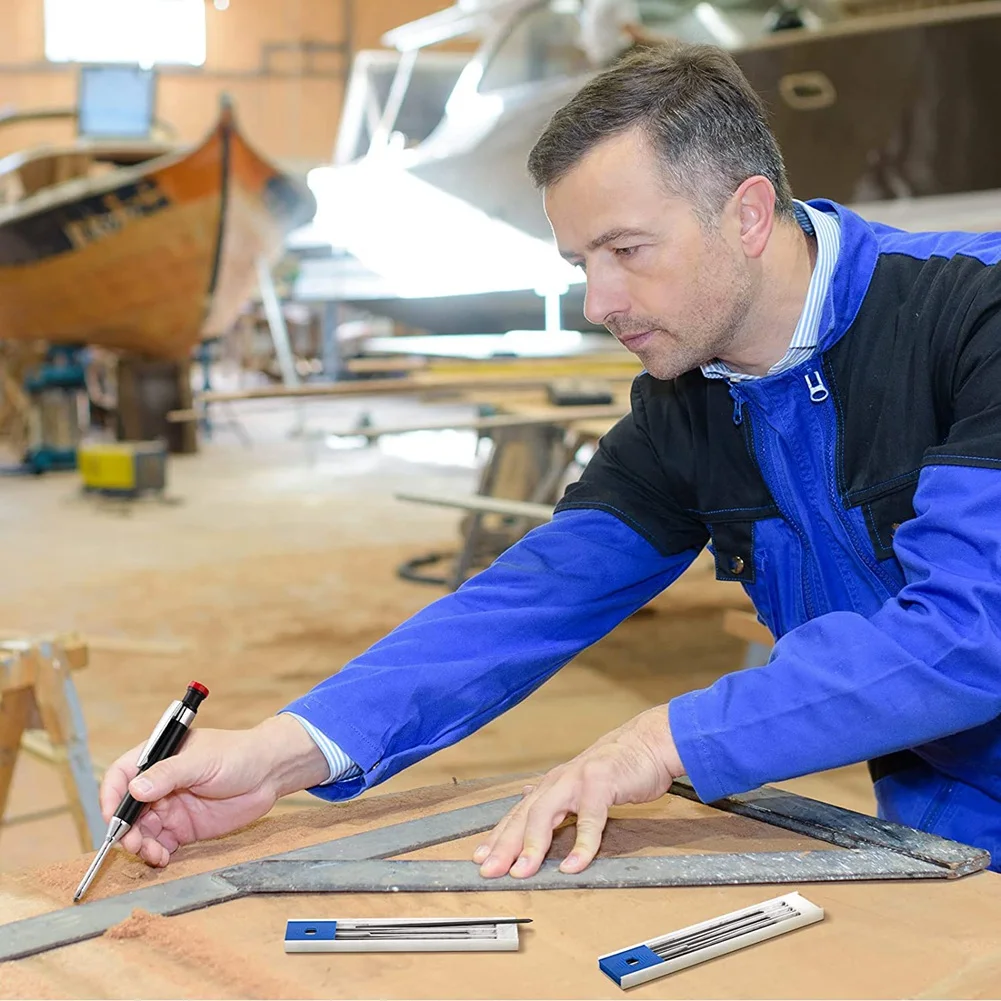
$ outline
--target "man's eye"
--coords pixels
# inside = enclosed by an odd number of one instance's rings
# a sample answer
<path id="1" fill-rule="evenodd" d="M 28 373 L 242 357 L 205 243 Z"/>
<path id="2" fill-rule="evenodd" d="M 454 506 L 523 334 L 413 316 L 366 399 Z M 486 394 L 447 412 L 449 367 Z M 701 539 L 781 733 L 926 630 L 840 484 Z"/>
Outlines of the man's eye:
<path id="1" fill-rule="evenodd" d="M 616 248 L 615 247 L 614 252 L 618 257 L 631 257 L 639 248 L 635 246 Z"/>

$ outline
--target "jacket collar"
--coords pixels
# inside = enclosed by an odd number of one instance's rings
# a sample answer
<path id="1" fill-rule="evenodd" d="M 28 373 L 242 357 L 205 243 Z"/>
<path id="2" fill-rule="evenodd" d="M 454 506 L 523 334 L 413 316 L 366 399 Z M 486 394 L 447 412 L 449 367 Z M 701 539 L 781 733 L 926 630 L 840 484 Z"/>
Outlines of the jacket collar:
<path id="1" fill-rule="evenodd" d="M 806 203 L 820 211 L 837 213 L 841 228 L 841 239 L 839 256 L 833 273 L 821 318 L 817 352 L 826 351 L 841 339 L 854 322 L 871 283 L 879 254 L 877 238 L 869 223 L 856 213 L 841 204 L 825 199 L 812 199 Z"/>

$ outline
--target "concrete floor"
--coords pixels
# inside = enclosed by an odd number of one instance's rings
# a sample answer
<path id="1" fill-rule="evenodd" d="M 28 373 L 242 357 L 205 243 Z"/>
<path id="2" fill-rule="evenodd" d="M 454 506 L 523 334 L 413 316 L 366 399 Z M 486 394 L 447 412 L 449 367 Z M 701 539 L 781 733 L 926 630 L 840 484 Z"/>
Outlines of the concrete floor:
<path id="1" fill-rule="evenodd" d="M 458 513 L 395 501 L 397 488 L 467 493 L 474 488 L 478 460 L 473 433 L 438 432 L 396 436 L 364 449 L 344 435 L 364 412 L 378 424 L 418 421 L 421 405 L 404 397 L 346 401 L 313 401 L 296 409 L 273 401 L 247 404 L 218 415 L 237 417 L 250 446 L 232 426 L 219 425 L 196 456 L 170 457 L 168 503 L 109 504 L 81 495 L 76 474 L 0 480 L 0 550 L 7 573 L 0 575 L 0 628 L 183 640 L 191 649 L 184 657 L 97 652 L 77 680 L 96 764 L 103 765 L 146 735 L 165 705 L 195 676 L 214 690 L 199 718 L 202 726 L 245 727 L 276 711 L 443 592 L 400 580 L 393 571 L 405 558 L 456 545 Z M 565 760 L 626 718 L 681 691 L 705 685 L 741 663 L 742 645 L 721 633 L 719 612 L 692 617 L 663 613 L 635 617 L 576 659 L 526 702 L 460 744 L 420 763 L 380 787 L 394 790 L 462 778 L 540 770 Z M 23 816 L 60 807 L 64 795 L 51 767 L 21 755 L 0 842 L 0 870 L 54 862 L 82 851 L 66 813 L 25 821 Z M 807 794 L 871 813 L 873 799 L 864 768 L 860 766 L 790 783 Z M 297 808 L 314 800 L 303 793 L 278 807 Z M 433 413 L 467 413 L 469 408 L 436 405 Z"/>

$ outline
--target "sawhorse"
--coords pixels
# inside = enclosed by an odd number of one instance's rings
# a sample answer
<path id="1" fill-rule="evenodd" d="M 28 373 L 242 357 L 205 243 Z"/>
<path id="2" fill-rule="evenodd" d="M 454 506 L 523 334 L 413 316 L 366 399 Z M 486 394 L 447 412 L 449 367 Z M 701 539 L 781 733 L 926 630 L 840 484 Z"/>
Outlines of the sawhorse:
<path id="1" fill-rule="evenodd" d="M 479 485 L 474 495 L 463 497 L 411 492 L 395 494 L 398 499 L 454 508 L 466 511 L 460 530 L 461 544 L 442 583 L 454 591 L 470 576 L 516 542 L 534 525 L 551 519 L 554 504 L 562 492 L 564 481 L 580 447 L 598 436 L 580 431 L 575 425 L 578 418 L 591 417 L 597 409 L 608 420 L 607 410 L 621 413 L 621 408 L 592 407 L 571 409 L 561 414 L 556 407 L 547 415 L 505 415 L 439 426 L 474 428 L 492 441 L 490 456 L 481 472 Z M 437 561 L 444 553 L 411 561 L 409 568 Z M 390 432 L 385 429 L 367 429 L 362 432 L 371 439 Z M 411 571 L 409 579 L 422 579 Z"/>
<path id="2" fill-rule="evenodd" d="M 97 848 L 103 841 L 106 826 L 100 812 L 97 783 L 87 743 L 86 727 L 70 672 L 86 667 L 88 658 L 87 645 L 72 636 L 57 639 L 11 640 L 0 642 L 0 824 L 4 814 L 18 753 L 21 749 L 56 765 L 67 797 L 67 809 L 72 815 L 82 847 L 85 851 Z M 45 730 L 48 739 L 28 733 L 38 729 Z"/>

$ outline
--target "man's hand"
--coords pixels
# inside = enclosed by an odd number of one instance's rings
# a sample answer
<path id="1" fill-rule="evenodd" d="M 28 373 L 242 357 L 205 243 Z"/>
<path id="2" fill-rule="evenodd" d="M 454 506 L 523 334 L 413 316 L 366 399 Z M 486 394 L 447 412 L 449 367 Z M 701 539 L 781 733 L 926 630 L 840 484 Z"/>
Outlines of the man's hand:
<path id="1" fill-rule="evenodd" d="M 577 835 L 575 845 L 560 867 L 562 872 L 577 873 L 590 864 L 598 850 L 611 805 L 651 802 L 667 793 L 674 779 L 685 773 L 670 733 L 666 705 L 647 710 L 602 738 L 571 761 L 548 772 L 536 787 L 527 786 L 521 803 L 514 807 L 475 851 L 472 859 L 481 864 L 481 876 L 496 877 L 509 873 L 516 878 L 536 874 L 550 846 L 554 829 L 571 813 L 577 814 Z"/>
<path id="2" fill-rule="evenodd" d="M 266 814 L 279 797 L 326 781 L 330 769 L 323 755 L 298 721 L 282 714 L 247 730 L 192 730 L 179 753 L 150 767 L 137 777 L 136 763 L 144 745 L 137 745 L 111 765 L 102 782 L 100 800 L 104 820 L 109 820 L 127 789 L 136 799 L 152 804 L 120 841 L 125 849 L 141 856 L 150 866 L 167 866 L 171 854 L 181 845 L 226 834 Z"/>

